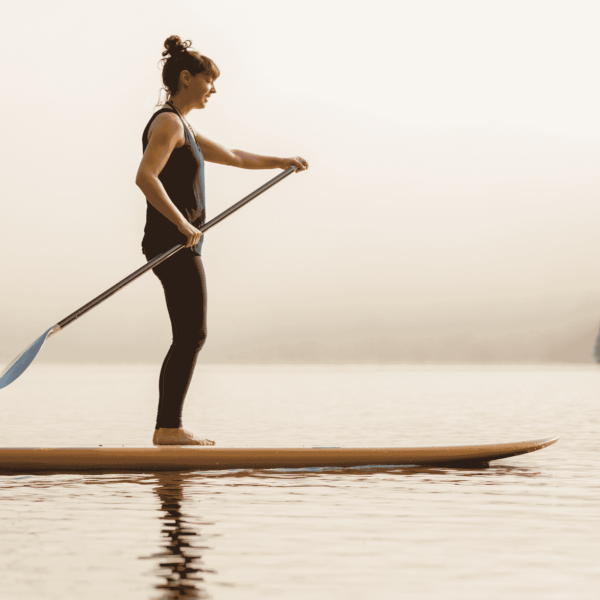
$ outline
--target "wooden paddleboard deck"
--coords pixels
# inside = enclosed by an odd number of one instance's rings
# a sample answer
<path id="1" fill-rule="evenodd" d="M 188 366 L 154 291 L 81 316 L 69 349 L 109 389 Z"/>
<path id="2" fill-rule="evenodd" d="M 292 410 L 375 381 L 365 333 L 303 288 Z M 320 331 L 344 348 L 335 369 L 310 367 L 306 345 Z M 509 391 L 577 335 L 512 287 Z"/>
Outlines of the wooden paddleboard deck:
<path id="1" fill-rule="evenodd" d="M 549 437 L 541 439 L 510 443 L 436 447 L 380 448 L 229 448 L 189 446 L 131 447 L 33 448 L 0 448 L 0 473 L 113 471 L 124 472 L 248 469 L 339 467 L 353 467 L 373 465 L 414 465 L 485 466 L 491 461 L 515 456 L 539 450 L 555 443 L 559 437 Z"/>

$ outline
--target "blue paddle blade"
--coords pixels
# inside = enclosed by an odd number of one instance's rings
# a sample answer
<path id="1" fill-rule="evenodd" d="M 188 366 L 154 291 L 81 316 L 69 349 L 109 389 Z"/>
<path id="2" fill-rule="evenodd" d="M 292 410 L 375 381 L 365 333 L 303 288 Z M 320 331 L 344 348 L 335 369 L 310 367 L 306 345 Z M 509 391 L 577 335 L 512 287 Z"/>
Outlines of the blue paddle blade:
<path id="1" fill-rule="evenodd" d="M 48 337 L 60 329 L 57 325 L 54 325 L 36 340 L 26 349 L 19 355 L 4 369 L 0 375 L 0 389 L 5 387 L 13 382 L 26 370 L 36 357 Z"/>

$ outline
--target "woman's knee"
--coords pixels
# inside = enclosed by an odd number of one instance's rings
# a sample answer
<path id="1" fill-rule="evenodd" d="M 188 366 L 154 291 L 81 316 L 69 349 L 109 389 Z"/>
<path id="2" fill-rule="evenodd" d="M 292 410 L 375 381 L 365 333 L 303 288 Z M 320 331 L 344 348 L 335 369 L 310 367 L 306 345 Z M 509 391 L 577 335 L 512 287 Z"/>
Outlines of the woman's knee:
<path id="1" fill-rule="evenodd" d="M 187 329 L 174 337 L 174 344 L 180 347 L 185 348 L 190 351 L 197 352 L 201 350 L 207 338 L 207 331 L 205 327 L 200 329 Z"/>
<path id="2" fill-rule="evenodd" d="M 201 350 L 205 343 L 207 338 L 207 332 L 206 328 L 201 329 L 198 333 L 197 331 L 196 340 L 196 347 L 198 351 Z"/>

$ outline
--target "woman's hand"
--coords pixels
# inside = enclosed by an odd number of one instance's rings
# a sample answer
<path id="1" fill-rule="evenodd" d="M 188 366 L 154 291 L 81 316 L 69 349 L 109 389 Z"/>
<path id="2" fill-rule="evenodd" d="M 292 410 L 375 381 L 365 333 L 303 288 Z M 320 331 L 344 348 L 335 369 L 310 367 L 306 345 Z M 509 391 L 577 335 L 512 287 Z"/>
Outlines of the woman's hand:
<path id="1" fill-rule="evenodd" d="M 178 226 L 178 230 L 184 235 L 186 236 L 187 240 L 185 247 L 188 248 L 194 246 L 198 244 L 203 234 L 202 232 L 188 222 L 184 221 Z"/>
<path id="2" fill-rule="evenodd" d="M 306 170 L 308 169 L 308 162 L 302 157 L 297 156 L 295 157 L 282 159 L 282 168 L 286 169 L 291 166 L 296 166 L 296 172 Z"/>

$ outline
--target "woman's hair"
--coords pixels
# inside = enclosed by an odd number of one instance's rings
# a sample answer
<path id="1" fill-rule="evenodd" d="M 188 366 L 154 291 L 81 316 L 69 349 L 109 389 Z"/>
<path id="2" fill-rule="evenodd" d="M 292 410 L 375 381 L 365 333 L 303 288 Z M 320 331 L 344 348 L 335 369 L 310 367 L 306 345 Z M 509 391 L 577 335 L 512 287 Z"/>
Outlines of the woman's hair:
<path id="1" fill-rule="evenodd" d="M 214 62 L 210 58 L 206 57 L 191 49 L 191 40 L 182 41 L 178 36 L 170 36 L 164 43 L 165 51 L 161 53 L 164 58 L 160 61 L 162 68 L 162 77 L 165 91 L 167 95 L 167 101 L 173 95 L 178 92 L 180 74 L 183 70 L 187 70 L 191 75 L 206 74 L 215 79 L 220 75 L 220 71 Z"/>

